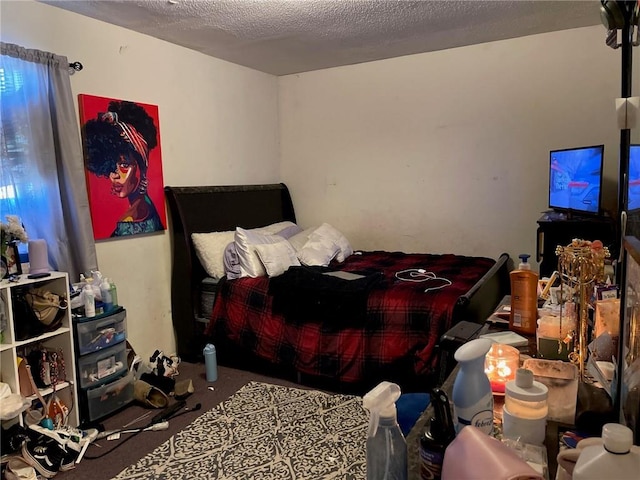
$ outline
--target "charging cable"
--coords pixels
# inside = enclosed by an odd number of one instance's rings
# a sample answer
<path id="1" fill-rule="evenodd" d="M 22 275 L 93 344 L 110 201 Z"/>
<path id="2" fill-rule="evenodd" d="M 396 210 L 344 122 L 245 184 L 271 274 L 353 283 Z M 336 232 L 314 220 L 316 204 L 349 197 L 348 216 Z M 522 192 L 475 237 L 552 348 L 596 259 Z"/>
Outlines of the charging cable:
<path id="1" fill-rule="evenodd" d="M 434 273 L 421 268 L 412 268 L 410 269 L 402 270 L 396 273 L 395 277 L 399 280 L 407 282 L 430 282 L 435 284 L 428 287 L 423 291 L 426 293 L 430 291 L 438 290 L 446 287 L 452 285 L 452 283 L 448 278 L 439 277 Z"/>
<path id="2" fill-rule="evenodd" d="M 169 426 L 168 419 L 151 425 L 146 427 L 130 429 L 113 430 L 105 431 L 100 433 L 96 436 L 95 440 L 99 440 L 105 438 L 108 440 L 115 440 L 119 439 L 121 434 L 130 433 L 137 433 L 143 431 L 156 431 L 167 430 Z"/>
<path id="3" fill-rule="evenodd" d="M 424 269 L 420 268 L 412 268 L 410 269 L 402 270 L 396 273 L 395 276 L 398 280 L 410 282 L 423 282 L 436 277 L 433 272 L 428 272 Z"/>
<path id="4" fill-rule="evenodd" d="M 144 431 L 156 431 L 168 429 L 169 424 L 167 420 L 176 418 L 184 414 L 200 410 L 202 406 L 200 402 L 190 408 L 185 407 L 185 401 L 179 401 L 168 407 L 155 416 L 146 426 L 132 431 L 126 430 L 118 430 L 109 432 L 110 435 L 122 433 L 133 433 L 133 434 L 111 448 L 95 456 L 84 456 L 88 460 L 98 459 L 110 453 Z M 84 450 L 91 443 L 87 442 L 85 446 Z M 79 463 L 80 455 L 76 463 Z M 159 427 L 155 425 L 161 425 Z"/>

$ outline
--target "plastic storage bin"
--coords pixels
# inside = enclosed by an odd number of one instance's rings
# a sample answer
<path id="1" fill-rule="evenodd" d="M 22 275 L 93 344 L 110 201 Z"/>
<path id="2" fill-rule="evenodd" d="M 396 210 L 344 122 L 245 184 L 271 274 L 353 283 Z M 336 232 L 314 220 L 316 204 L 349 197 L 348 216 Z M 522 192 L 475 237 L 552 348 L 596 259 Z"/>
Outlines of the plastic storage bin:
<path id="1" fill-rule="evenodd" d="M 209 277 L 207 277 L 202 280 L 200 287 L 200 305 L 199 316 L 203 321 L 208 322 L 211 315 L 218 287 L 219 280 Z"/>
<path id="2" fill-rule="evenodd" d="M 126 341 L 113 346 L 113 347 L 87 355 L 78 358 L 78 375 L 81 388 L 85 388 L 93 386 L 125 373 L 128 370 L 126 348 Z"/>
<path id="3" fill-rule="evenodd" d="M 86 390 L 86 401 L 89 421 L 97 420 L 110 414 L 133 401 L 134 396 L 133 375 L 128 374 L 123 377 L 117 379 L 113 381 L 107 382 L 96 387 Z"/>
<path id="4" fill-rule="evenodd" d="M 84 355 L 108 348 L 125 340 L 126 338 L 126 309 L 120 307 L 107 313 L 96 317 L 77 320 L 75 325 L 76 331 L 76 336 L 79 354 Z"/>

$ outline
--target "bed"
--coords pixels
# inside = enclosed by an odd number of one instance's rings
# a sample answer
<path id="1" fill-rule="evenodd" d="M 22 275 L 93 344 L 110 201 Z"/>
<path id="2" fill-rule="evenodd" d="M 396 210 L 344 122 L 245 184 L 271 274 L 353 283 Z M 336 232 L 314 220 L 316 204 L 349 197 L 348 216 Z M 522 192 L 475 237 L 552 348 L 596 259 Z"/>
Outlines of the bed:
<path id="1" fill-rule="evenodd" d="M 219 363 L 293 379 L 300 383 L 348 391 L 362 391 L 383 379 L 395 381 L 408 390 L 423 390 L 439 376 L 438 340 L 445 331 L 461 320 L 483 323 L 510 288 L 508 274 L 512 262 L 505 253 L 496 260 L 482 257 L 392 252 L 355 252 L 339 263 L 334 260 L 326 267 L 294 266 L 279 276 L 235 279 L 210 278 L 196 251 L 192 234 L 233 231 L 238 227 L 252 229 L 282 222 L 297 222 L 288 188 L 283 184 L 260 185 L 165 187 L 171 220 L 172 262 L 171 303 L 178 355 L 187 360 L 199 360 L 206 342 L 216 345 Z M 434 276 L 425 282 L 415 282 L 398 275 L 403 272 L 414 274 L 418 268 Z"/>

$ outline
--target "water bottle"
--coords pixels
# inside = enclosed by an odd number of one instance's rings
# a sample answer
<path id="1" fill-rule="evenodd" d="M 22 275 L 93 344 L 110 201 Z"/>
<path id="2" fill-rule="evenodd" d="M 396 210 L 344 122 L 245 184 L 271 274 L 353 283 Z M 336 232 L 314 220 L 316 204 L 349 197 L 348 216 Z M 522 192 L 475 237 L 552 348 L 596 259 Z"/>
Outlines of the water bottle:
<path id="1" fill-rule="evenodd" d="M 214 344 L 207 344 L 204 348 L 203 352 L 205 361 L 206 377 L 207 382 L 215 382 L 217 379 L 217 365 L 216 350 Z"/>

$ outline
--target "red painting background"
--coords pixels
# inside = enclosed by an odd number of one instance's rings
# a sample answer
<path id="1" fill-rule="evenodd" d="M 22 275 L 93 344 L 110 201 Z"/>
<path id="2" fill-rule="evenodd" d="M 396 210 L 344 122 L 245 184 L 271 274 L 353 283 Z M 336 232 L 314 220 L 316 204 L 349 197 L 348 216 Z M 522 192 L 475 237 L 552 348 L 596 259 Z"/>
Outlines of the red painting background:
<path id="1" fill-rule="evenodd" d="M 110 238 L 116 226 L 117 221 L 129 206 L 127 200 L 110 195 L 111 185 L 110 179 L 94 175 L 85 168 L 85 172 L 93 227 L 94 239 Z M 157 146 L 149 152 L 149 164 L 147 176 L 149 182 L 147 193 L 155 206 L 162 223 L 163 229 L 166 229 L 166 213 L 164 197 L 161 147 L 158 108 L 157 106 L 138 102 L 133 102 L 142 107 L 152 119 L 157 131 Z M 79 94 L 79 110 L 81 126 L 85 124 L 88 120 L 97 118 L 98 113 L 106 112 L 111 101 L 123 101 L 118 99 Z"/>

